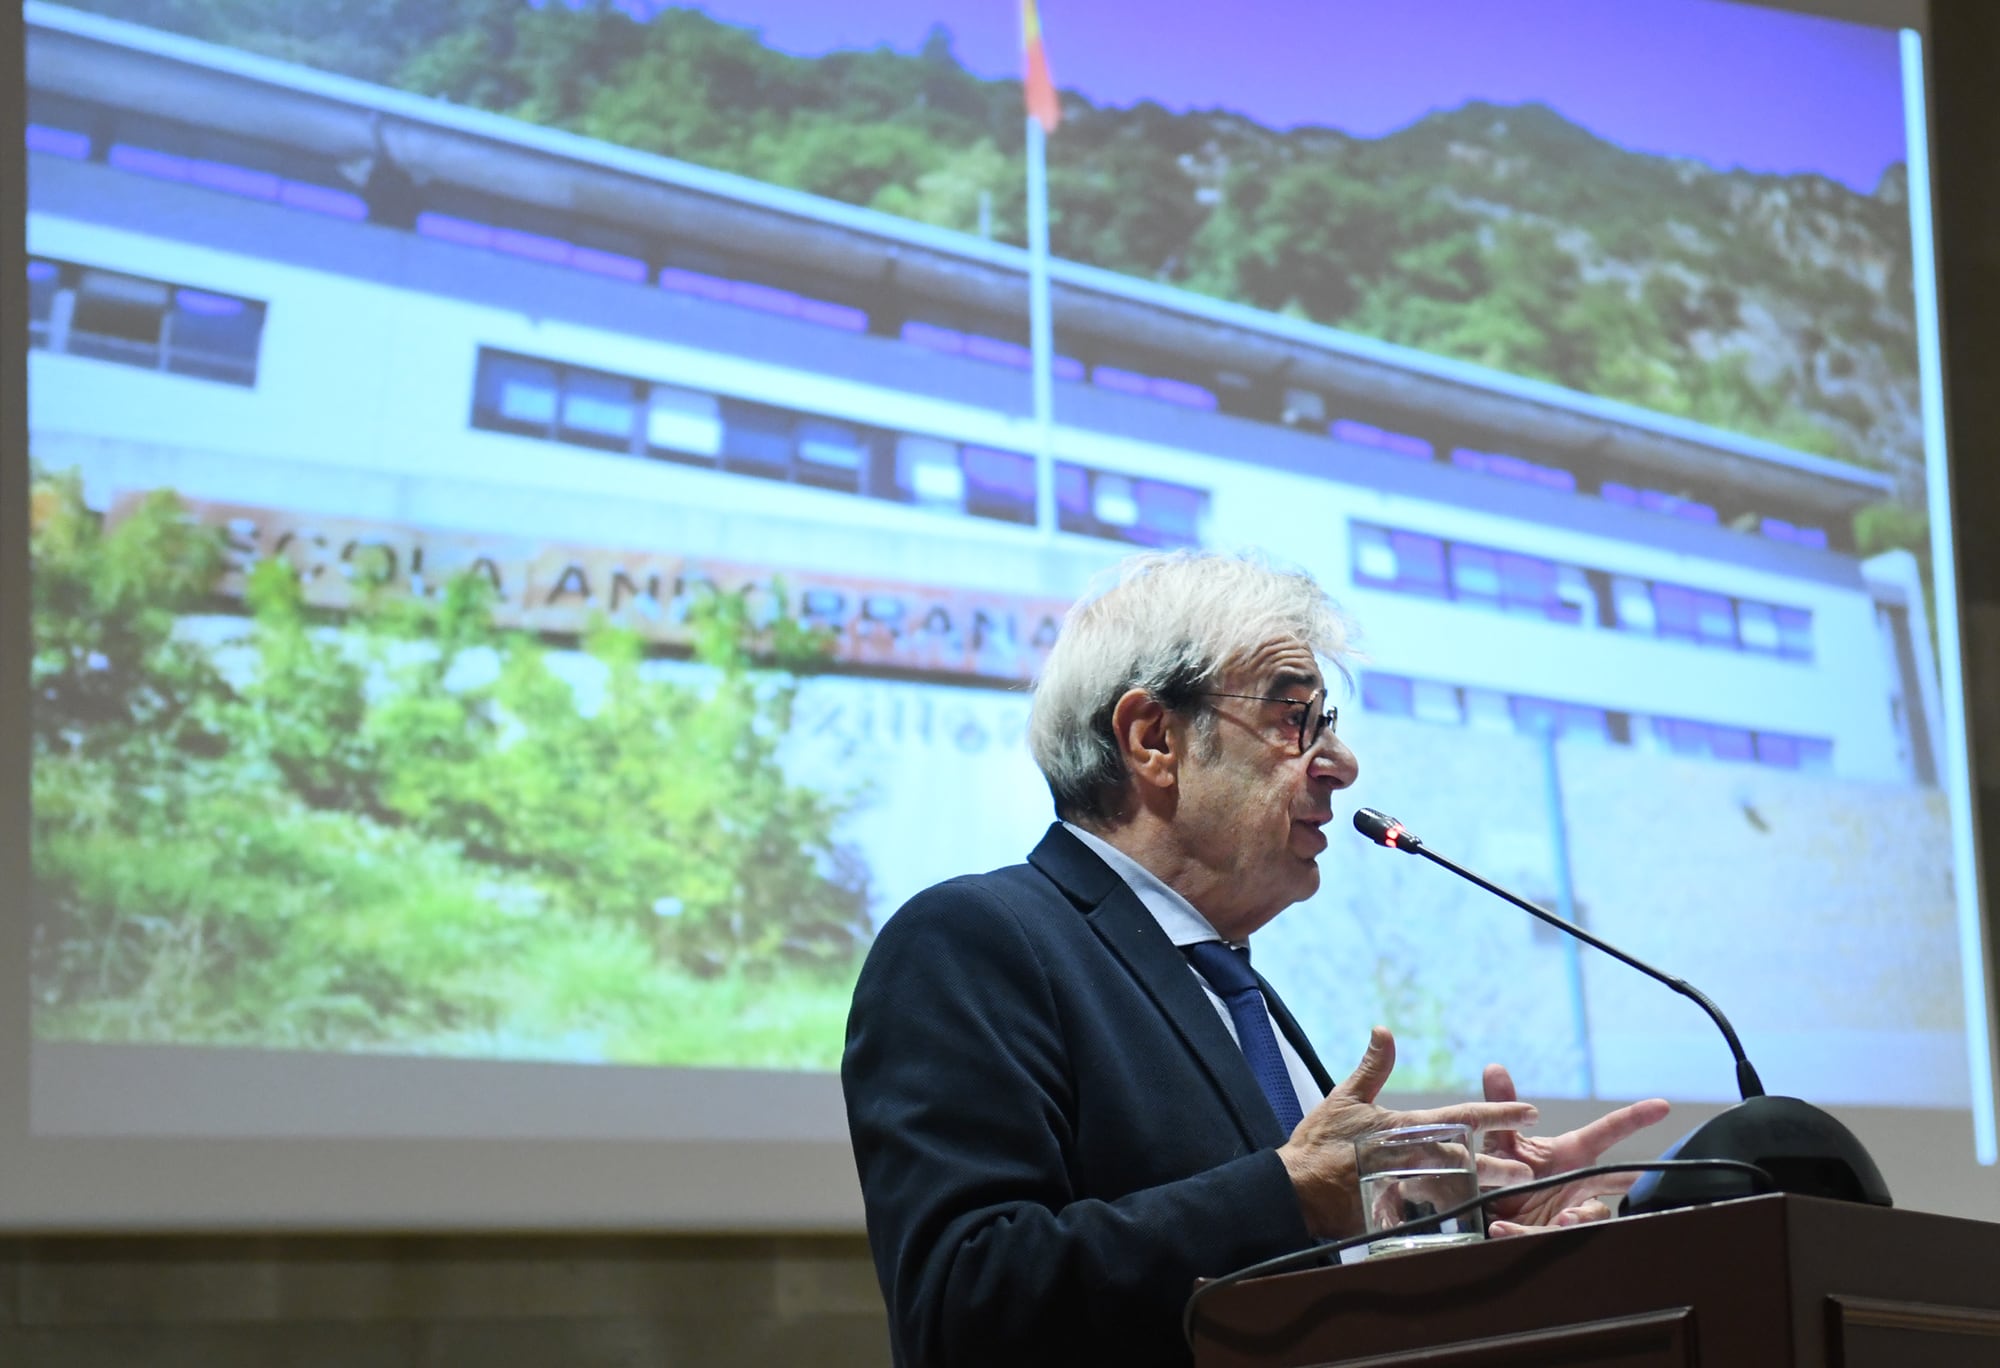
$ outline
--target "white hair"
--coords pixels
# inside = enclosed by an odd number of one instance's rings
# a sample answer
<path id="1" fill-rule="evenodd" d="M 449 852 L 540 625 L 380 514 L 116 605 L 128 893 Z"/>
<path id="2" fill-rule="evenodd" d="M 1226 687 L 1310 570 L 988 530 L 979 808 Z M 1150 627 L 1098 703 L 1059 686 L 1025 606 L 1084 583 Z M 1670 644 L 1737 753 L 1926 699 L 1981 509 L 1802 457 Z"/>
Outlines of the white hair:
<path id="1" fill-rule="evenodd" d="M 1140 689 L 1170 709 L 1207 716 L 1200 693 L 1217 685 L 1231 664 L 1271 641 L 1295 637 L 1346 676 L 1350 627 L 1344 616 L 1309 573 L 1276 569 L 1260 555 L 1183 550 L 1132 555 L 1108 572 L 1108 583 L 1072 606 L 1035 686 L 1028 732 L 1030 750 L 1049 786 L 1058 816 L 1108 818 L 1126 778 L 1124 757 L 1111 723 L 1112 709 L 1127 690 Z"/>

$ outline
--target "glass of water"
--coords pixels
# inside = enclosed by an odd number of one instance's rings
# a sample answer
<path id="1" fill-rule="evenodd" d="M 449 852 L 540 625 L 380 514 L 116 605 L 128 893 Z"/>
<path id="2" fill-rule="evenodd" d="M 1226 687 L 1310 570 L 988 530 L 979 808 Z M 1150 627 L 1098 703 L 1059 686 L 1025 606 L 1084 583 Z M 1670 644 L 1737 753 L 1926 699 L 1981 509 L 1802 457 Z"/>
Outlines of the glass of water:
<path id="1" fill-rule="evenodd" d="M 1358 1182 L 1367 1232 L 1387 1232 L 1477 1197 L 1479 1189 L 1472 1130 L 1464 1124 L 1432 1124 L 1377 1131 L 1355 1140 Z M 1484 1239 L 1483 1209 L 1476 1206 L 1456 1216 L 1369 1242 L 1370 1258 Z"/>

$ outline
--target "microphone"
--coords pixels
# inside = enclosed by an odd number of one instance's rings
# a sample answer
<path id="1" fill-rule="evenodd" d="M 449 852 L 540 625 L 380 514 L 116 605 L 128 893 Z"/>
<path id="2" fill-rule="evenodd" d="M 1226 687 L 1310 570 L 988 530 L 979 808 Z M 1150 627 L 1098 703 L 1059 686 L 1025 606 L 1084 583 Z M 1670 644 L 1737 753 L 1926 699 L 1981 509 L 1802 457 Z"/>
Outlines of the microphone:
<path id="1" fill-rule="evenodd" d="M 1768 1171 L 1780 1191 L 1892 1206 L 1885 1180 L 1861 1143 L 1837 1118 L 1796 1098 L 1768 1096 L 1736 1033 L 1718 1006 L 1697 988 L 1646 963 L 1563 918 L 1495 884 L 1429 849 L 1397 820 L 1372 808 L 1361 808 L 1352 817 L 1357 831 L 1374 843 L 1421 856 L 1689 998 L 1704 1010 L 1720 1031 L 1735 1061 L 1740 1103 L 1694 1129 L 1666 1151 L 1664 1158 L 1744 1160 Z M 1650 1212 L 1751 1194 L 1752 1187 L 1741 1175 L 1703 1170 L 1679 1170 L 1642 1176 L 1625 1198 L 1626 1212 Z"/>

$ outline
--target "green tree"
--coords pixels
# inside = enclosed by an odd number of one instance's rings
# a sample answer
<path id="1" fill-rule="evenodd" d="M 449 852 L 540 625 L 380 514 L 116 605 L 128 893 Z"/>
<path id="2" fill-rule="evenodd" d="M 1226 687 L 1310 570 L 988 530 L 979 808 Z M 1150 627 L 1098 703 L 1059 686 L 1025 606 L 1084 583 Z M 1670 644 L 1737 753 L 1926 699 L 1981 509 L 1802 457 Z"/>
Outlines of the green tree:
<path id="1" fill-rule="evenodd" d="M 218 710 L 228 691 L 205 651 L 175 631 L 183 616 L 206 605 L 226 560 L 220 534 L 191 522 L 174 495 L 159 491 L 138 501 L 113 529 L 85 505 L 78 475 L 33 475 L 31 612 L 35 624 L 29 670 L 34 733 L 40 753 L 80 752 L 117 759 L 212 753 L 221 745 Z"/>

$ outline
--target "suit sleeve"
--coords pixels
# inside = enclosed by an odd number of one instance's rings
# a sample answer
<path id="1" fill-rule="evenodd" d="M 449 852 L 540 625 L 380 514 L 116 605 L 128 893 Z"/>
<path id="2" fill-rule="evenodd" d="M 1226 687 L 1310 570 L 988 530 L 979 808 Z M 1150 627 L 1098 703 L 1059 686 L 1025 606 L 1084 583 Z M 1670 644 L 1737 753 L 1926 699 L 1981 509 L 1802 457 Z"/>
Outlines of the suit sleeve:
<path id="1" fill-rule="evenodd" d="M 932 1368 L 1067 1361 L 1185 1362 L 1179 1313 L 1195 1282 L 1311 1243 L 1288 1174 L 1273 1149 L 1249 1153 L 1208 1171 L 1107 1201 L 1073 1192 L 1065 1158 L 1072 1141 L 1078 1089 L 1091 1084 L 1072 1076 L 1051 979 L 1005 896 L 986 884 L 958 881 L 922 893 L 886 924 L 857 985 L 841 1072 L 871 1240 L 900 1362 Z"/>

